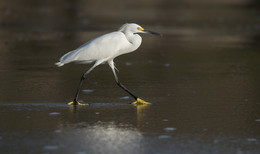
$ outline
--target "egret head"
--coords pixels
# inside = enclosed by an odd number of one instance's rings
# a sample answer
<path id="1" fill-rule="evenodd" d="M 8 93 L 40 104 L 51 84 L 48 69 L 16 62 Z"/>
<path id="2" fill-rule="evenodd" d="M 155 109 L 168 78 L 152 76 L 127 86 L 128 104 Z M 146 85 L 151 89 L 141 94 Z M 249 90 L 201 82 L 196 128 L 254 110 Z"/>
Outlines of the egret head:
<path id="1" fill-rule="evenodd" d="M 160 35 L 159 33 L 148 30 L 146 30 L 139 25 L 134 23 L 127 23 L 123 25 L 119 28 L 119 31 L 126 32 L 130 32 L 135 34 L 140 33 L 147 33 L 156 35 Z"/>

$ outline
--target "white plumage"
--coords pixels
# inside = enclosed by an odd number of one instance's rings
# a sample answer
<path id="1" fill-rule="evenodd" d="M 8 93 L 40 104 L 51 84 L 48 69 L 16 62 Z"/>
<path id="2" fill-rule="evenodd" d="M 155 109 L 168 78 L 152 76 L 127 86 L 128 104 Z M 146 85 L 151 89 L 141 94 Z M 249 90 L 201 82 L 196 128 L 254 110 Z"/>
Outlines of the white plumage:
<path id="1" fill-rule="evenodd" d="M 142 39 L 138 33 L 149 33 L 159 35 L 159 34 L 151 31 L 145 30 L 139 25 L 133 23 L 129 24 L 127 23 L 120 27 L 118 31 L 113 32 L 100 36 L 89 41 L 84 44 L 76 49 L 67 53 L 59 59 L 59 62 L 55 63 L 59 67 L 65 64 L 73 62 L 80 63 L 87 63 L 96 62 L 88 71 L 84 73 L 82 77 L 75 97 L 73 102 L 68 104 L 79 105 L 77 100 L 82 83 L 88 73 L 92 71 L 95 67 L 105 62 L 107 62 L 111 68 L 114 74 L 117 84 L 122 88 L 128 93 L 136 99 L 135 103 L 139 102 L 144 104 L 148 103 L 140 99 L 132 93 L 124 86 L 120 83 L 116 74 L 113 59 L 120 55 L 128 53 L 134 51 L 141 45 Z"/>
<path id="2" fill-rule="evenodd" d="M 137 29 L 138 27 L 141 28 L 142 27 L 136 24 L 124 24 L 118 31 L 109 33 L 98 37 L 91 40 L 74 50 L 69 52 L 60 58 L 60 62 L 56 63 L 56 65 L 61 66 L 68 63 L 72 62 L 83 63 L 89 63 L 97 61 L 102 61 L 102 63 L 108 61 L 112 60 L 117 56 L 131 52 L 135 50 L 141 45 L 142 39 L 138 34 L 134 34 L 134 32 L 138 32 L 140 33 L 141 31 Z M 136 28 L 132 28 L 131 29 L 132 26 Z"/>

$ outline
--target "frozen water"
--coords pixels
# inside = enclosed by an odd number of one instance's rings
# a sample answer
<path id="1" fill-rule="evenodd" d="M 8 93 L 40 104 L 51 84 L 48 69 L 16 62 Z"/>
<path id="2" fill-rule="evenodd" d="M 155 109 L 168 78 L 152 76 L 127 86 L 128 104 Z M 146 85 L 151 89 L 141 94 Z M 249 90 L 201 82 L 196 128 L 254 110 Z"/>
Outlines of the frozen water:
<path id="1" fill-rule="evenodd" d="M 133 64 L 130 62 L 125 62 L 126 67 L 127 66 L 131 66 Z"/>
<path id="2" fill-rule="evenodd" d="M 158 135 L 158 139 L 168 139 L 172 137 L 168 135 L 160 135 L 159 137 Z"/>
<path id="3" fill-rule="evenodd" d="M 129 99 L 131 97 L 127 96 L 123 96 L 125 97 L 120 97 L 120 99 L 125 100 Z"/>
<path id="4" fill-rule="evenodd" d="M 176 129 L 177 128 L 166 127 L 168 128 L 164 128 L 164 131 L 175 131 Z"/>
<path id="5" fill-rule="evenodd" d="M 85 89 L 81 91 L 85 93 L 91 93 L 95 91 L 91 89 Z"/>
<path id="6" fill-rule="evenodd" d="M 169 67 L 170 65 L 171 64 L 167 63 L 163 65 L 166 67 Z"/>
<path id="7" fill-rule="evenodd" d="M 53 132 L 57 133 L 61 133 L 63 131 L 61 130 L 56 130 Z"/>
<path id="8" fill-rule="evenodd" d="M 256 142 L 258 140 L 254 138 L 248 138 L 247 141 L 252 142 Z"/>
<path id="9" fill-rule="evenodd" d="M 49 115 L 59 115 L 61 113 L 57 112 L 53 112 L 49 113 Z"/>

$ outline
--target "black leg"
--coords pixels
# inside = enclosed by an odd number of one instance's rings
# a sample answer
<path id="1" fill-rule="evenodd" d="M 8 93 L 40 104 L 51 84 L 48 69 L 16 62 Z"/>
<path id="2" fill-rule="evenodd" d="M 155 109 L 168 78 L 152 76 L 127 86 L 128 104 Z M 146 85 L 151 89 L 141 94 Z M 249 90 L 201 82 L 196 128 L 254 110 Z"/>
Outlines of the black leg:
<path id="1" fill-rule="evenodd" d="M 116 79 L 116 81 L 117 85 L 127 92 L 129 94 L 130 94 L 136 101 L 138 97 L 125 87 L 125 86 L 121 84 L 116 75 L 115 73 Z"/>
<path id="2" fill-rule="evenodd" d="M 123 85 L 121 84 L 116 74 L 115 69 L 114 62 L 113 61 L 109 61 L 108 63 L 112 70 L 116 81 L 117 85 L 120 87 L 129 94 L 136 100 L 139 98 L 129 90 Z"/>
<path id="3" fill-rule="evenodd" d="M 116 82 L 118 85 L 120 87 L 133 97 L 136 101 L 130 104 L 138 105 L 136 104 L 151 104 L 139 98 L 125 87 L 125 86 L 121 84 L 116 74 L 115 69 L 114 63 L 113 60 L 109 60 L 111 61 L 108 61 L 108 63 L 112 70 L 115 77 Z"/>
<path id="4" fill-rule="evenodd" d="M 100 64 L 101 63 L 97 63 L 97 61 L 91 68 L 82 75 L 78 88 L 74 99 L 73 101 L 73 105 L 78 105 L 79 103 L 78 104 L 78 99 L 81 87 L 82 87 L 83 82 L 86 77 L 86 75 L 90 73 L 96 66 Z"/>
<path id="5" fill-rule="evenodd" d="M 79 94 L 84 78 L 85 80 L 84 74 L 83 74 L 80 81 L 76 94 L 74 100 L 74 105 L 76 105 L 76 104 L 78 101 L 77 102 Z"/>

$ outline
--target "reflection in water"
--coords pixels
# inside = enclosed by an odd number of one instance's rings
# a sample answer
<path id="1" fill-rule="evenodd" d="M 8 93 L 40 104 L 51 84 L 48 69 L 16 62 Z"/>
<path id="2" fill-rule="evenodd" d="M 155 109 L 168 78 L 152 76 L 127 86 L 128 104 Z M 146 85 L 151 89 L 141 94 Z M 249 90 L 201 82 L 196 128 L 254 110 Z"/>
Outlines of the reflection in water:
<path id="1" fill-rule="evenodd" d="M 228 151 L 232 153 L 241 150 L 238 146 L 244 148 L 249 146 L 254 147 L 259 144 L 259 138 L 254 136 L 241 134 L 237 136 L 236 132 L 232 133 L 234 135 L 227 135 L 224 128 L 219 127 L 213 128 L 205 126 L 216 122 L 207 122 L 208 117 L 200 118 L 195 117 L 198 122 L 191 118 L 187 119 L 179 117 L 178 112 L 164 109 L 158 105 L 135 106 L 123 104 L 104 105 L 107 103 L 98 104 L 95 106 L 78 106 L 76 110 L 72 106 L 56 103 L 18 103 L 14 104 L 1 104 L 1 115 L 0 119 L 1 127 L 0 146 L 2 146 L 1 151 L 14 153 L 18 151 L 28 153 L 56 152 L 63 153 L 127 153 L 145 153 L 149 152 L 162 153 L 172 153 L 202 151 L 207 153 L 212 152 L 211 148 L 215 149 L 215 153 L 221 153 L 224 151 Z M 257 152 L 257 147 L 249 150 L 242 150 L 245 151 Z M 200 131 L 196 130 L 198 126 L 204 129 Z M 170 116 L 169 112 L 174 112 L 175 116 Z M 220 121 L 217 125 L 223 125 Z M 162 111 L 162 115 L 157 113 Z M 181 120 L 174 120 L 176 115 L 176 118 Z M 12 147 L 16 144 L 16 148 Z M 187 128 L 192 123 L 191 127 Z M 7 121 L 5 117 L 8 117 Z"/>
<path id="2" fill-rule="evenodd" d="M 84 152 L 97 153 L 135 153 L 138 151 L 139 147 L 142 143 L 142 138 L 143 138 L 142 134 L 137 131 L 130 126 L 129 125 L 125 126 L 122 126 L 118 127 L 118 125 L 112 122 L 106 123 L 98 122 L 91 126 L 84 126 L 84 124 L 81 124 L 76 127 L 76 129 L 73 125 L 72 128 L 67 127 L 64 129 L 67 135 L 65 139 L 69 139 L 68 143 L 72 143 L 68 146 L 72 147 L 75 146 L 80 148 L 81 149 L 86 149 L 88 150 Z M 60 137 L 62 138 L 64 134 L 63 133 Z"/>
<path id="3" fill-rule="evenodd" d="M 137 122 L 139 123 L 140 122 L 144 122 L 144 117 L 145 119 L 146 114 L 145 114 L 147 109 L 150 108 L 148 107 L 152 105 L 144 104 L 142 105 L 135 105 L 136 109 Z"/>
<path id="4" fill-rule="evenodd" d="M 124 116 L 122 113 L 120 116 L 126 118 L 127 121 L 128 119 L 129 118 L 136 119 L 134 123 L 137 123 L 137 125 L 140 123 L 145 123 L 145 119 L 147 115 L 146 113 L 148 112 L 149 114 L 149 107 L 153 104 L 146 105 L 148 104 L 138 105 L 134 105 L 127 103 L 92 103 L 87 106 L 83 106 L 77 105 L 76 106 L 72 105 L 69 106 L 70 113 L 70 117 L 77 118 L 82 115 L 82 111 L 83 111 L 88 108 L 98 108 L 103 107 L 105 111 L 106 112 L 110 112 L 108 111 L 112 109 L 113 106 L 114 110 L 116 108 L 120 110 L 121 110 L 124 108 L 129 108 L 134 109 L 132 113 Z M 95 114 L 99 114 L 101 113 L 96 111 Z M 129 116 L 131 117 L 126 117 Z M 101 118 L 100 120 L 102 120 Z"/>

